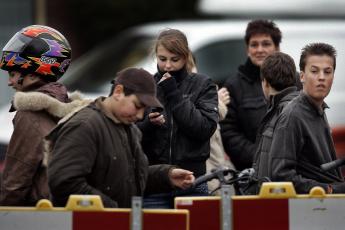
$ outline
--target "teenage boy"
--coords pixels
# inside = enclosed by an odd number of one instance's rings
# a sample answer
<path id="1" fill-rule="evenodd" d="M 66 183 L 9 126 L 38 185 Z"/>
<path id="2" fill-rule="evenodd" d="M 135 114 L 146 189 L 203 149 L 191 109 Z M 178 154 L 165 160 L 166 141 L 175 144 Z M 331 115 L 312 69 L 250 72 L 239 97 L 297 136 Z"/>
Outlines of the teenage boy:
<path id="1" fill-rule="evenodd" d="M 131 207 L 131 196 L 140 196 L 144 193 L 170 191 L 174 186 L 184 189 L 190 187 L 194 179 L 192 172 L 167 165 L 157 165 L 148 167 L 148 161 L 140 145 L 141 133 L 134 123 L 143 118 L 144 111 L 147 106 L 156 107 L 162 107 L 156 96 L 156 86 L 152 75 L 143 69 L 127 68 L 117 74 L 108 97 L 100 97 L 87 106 L 61 121 L 47 138 L 50 142 L 50 156 L 48 160 L 48 178 L 54 204 L 58 206 L 64 206 L 70 194 L 91 194 L 100 195 L 105 207 Z"/>
<path id="2" fill-rule="evenodd" d="M 325 110 L 327 106 L 324 100 L 329 93 L 333 82 L 336 65 L 336 51 L 333 46 L 323 43 L 314 43 L 308 45 L 303 48 L 300 59 L 300 76 L 303 86 L 303 90 L 299 96 L 294 99 L 286 106 L 278 119 L 269 155 L 271 160 L 268 166 L 270 177 L 273 181 L 289 181 L 293 182 L 297 193 L 308 193 L 315 186 L 321 186 L 328 193 L 341 193 L 345 192 L 345 185 L 340 170 L 336 169 L 324 172 L 319 166 L 323 164 L 332 161 L 336 159 L 336 154 L 331 134 L 331 130 L 326 117 Z"/>

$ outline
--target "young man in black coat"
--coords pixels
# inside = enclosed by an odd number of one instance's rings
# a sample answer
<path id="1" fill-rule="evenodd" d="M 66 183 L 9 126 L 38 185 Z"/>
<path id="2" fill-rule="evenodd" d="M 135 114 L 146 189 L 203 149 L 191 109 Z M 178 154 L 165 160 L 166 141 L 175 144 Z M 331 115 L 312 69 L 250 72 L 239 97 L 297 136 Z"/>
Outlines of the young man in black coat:
<path id="1" fill-rule="evenodd" d="M 255 175 L 259 178 L 268 177 L 269 163 L 269 152 L 271 147 L 272 139 L 274 135 L 274 130 L 278 117 L 285 106 L 294 98 L 299 94 L 295 82 L 296 69 L 294 61 L 289 55 L 281 52 L 276 52 L 266 58 L 261 67 L 261 71 L 262 89 L 269 106 L 267 111 L 259 127 L 256 139 L 256 144 L 257 148 L 254 158 L 253 168 L 255 169 Z M 256 194 L 258 191 L 256 187 L 255 192 Z"/>
<path id="2" fill-rule="evenodd" d="M 308 193 L 313 187 L 318 186 L 322 187 L 328 193 L 345 193 L 345 184 L 343 178 L 339 169 L 324 171 L 319 167 L 323 164 L 332 161 L 336 159 L 336 154 L 329 124 L 326 117 L 325 110 L 328 107 L 324 100 L 329 93 L 332 86 L 336 64 L 336 51 L 333 46 L 323 43 L 313 43 L 304 47 L 300 59 L 300 75 L 303 86 L 303 92 L 289 103 L 284 109 L 279 117 L 275 130 L 269 155 L 270 159 L 268 167 L 268 171 L 270 178 L 274 181 L 289 181 L 293 182 L 297 193 Z"/>

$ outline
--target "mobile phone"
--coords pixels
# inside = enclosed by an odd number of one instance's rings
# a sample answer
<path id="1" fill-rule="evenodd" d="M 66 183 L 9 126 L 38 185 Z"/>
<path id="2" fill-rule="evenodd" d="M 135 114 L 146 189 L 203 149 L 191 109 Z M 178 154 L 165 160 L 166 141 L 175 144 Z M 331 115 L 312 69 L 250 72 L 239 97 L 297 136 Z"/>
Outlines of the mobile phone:
<path id="1" fill-rule="evenodd" d="M 153 107 L 151 110 L 152 114 L 154 112 L 159 112 L 160 114 L 163 110 L 163 108 L 159 107 Z"/>

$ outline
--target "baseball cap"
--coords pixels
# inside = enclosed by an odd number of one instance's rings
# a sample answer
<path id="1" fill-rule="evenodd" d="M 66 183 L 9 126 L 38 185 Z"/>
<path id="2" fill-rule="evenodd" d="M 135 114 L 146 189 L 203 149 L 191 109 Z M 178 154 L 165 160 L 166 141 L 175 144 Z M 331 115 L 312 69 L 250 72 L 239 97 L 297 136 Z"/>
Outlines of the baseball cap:
<path id="1" fill-rule="evenodd" d="M 147 71 L 142 68 L 135 68 L 131 67 L 122 70 L 117 73 L 113 83 L 122 85 L 126 88 L 132 91 L 145 106 L 156 107 L 163 108 L 162 104 L 159 101 L 156 96 L 157 92 L 156 88 L 156 84 L 152 75 Z"/>

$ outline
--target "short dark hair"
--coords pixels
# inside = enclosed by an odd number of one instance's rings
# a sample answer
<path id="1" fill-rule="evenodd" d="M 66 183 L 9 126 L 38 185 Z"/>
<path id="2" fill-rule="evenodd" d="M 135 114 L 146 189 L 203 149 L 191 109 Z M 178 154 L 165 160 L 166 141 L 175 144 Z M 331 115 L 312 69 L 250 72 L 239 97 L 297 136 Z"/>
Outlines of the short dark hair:
<path id="1" fill-rule="evenodd" d="M 300 71 L 304 71 L 305 69 L 307 58 L 310 56 L 319 56 L 326 55 L 332 58 L 333 60 L 333 67 L 335 71 L 336 65 L 336 52 L 335 48 L 331 45 L 324 43 L 312 43 L 307 45 L 302 49 L 302 50 L 299 63 Z"/>
<path id="2" fill-rule="evenodd" d="M 282 52 L 276 52 L 266 57 L 261 67 L 260 71 L 262 80 L 265 79 L 275 90 L 280 91 L 288 87 L 295 85 L 296 79 L 296 67 L 293 58 L 286 54 Z"/>
<path id="3" fill-rule="evenodd" d="M 260 20 L 254 20 L 248 23 L 245 34 L 245 41 L 247 46 L 249 43 L 250 38 L 254 35 L 259 34 L 265 34 L 269 35 L 272 39 L 276 47 L 278 47 L 281 42 L 282 36 L 282 34 L 280 30 L 273 21 L 258 19 Z"/>

